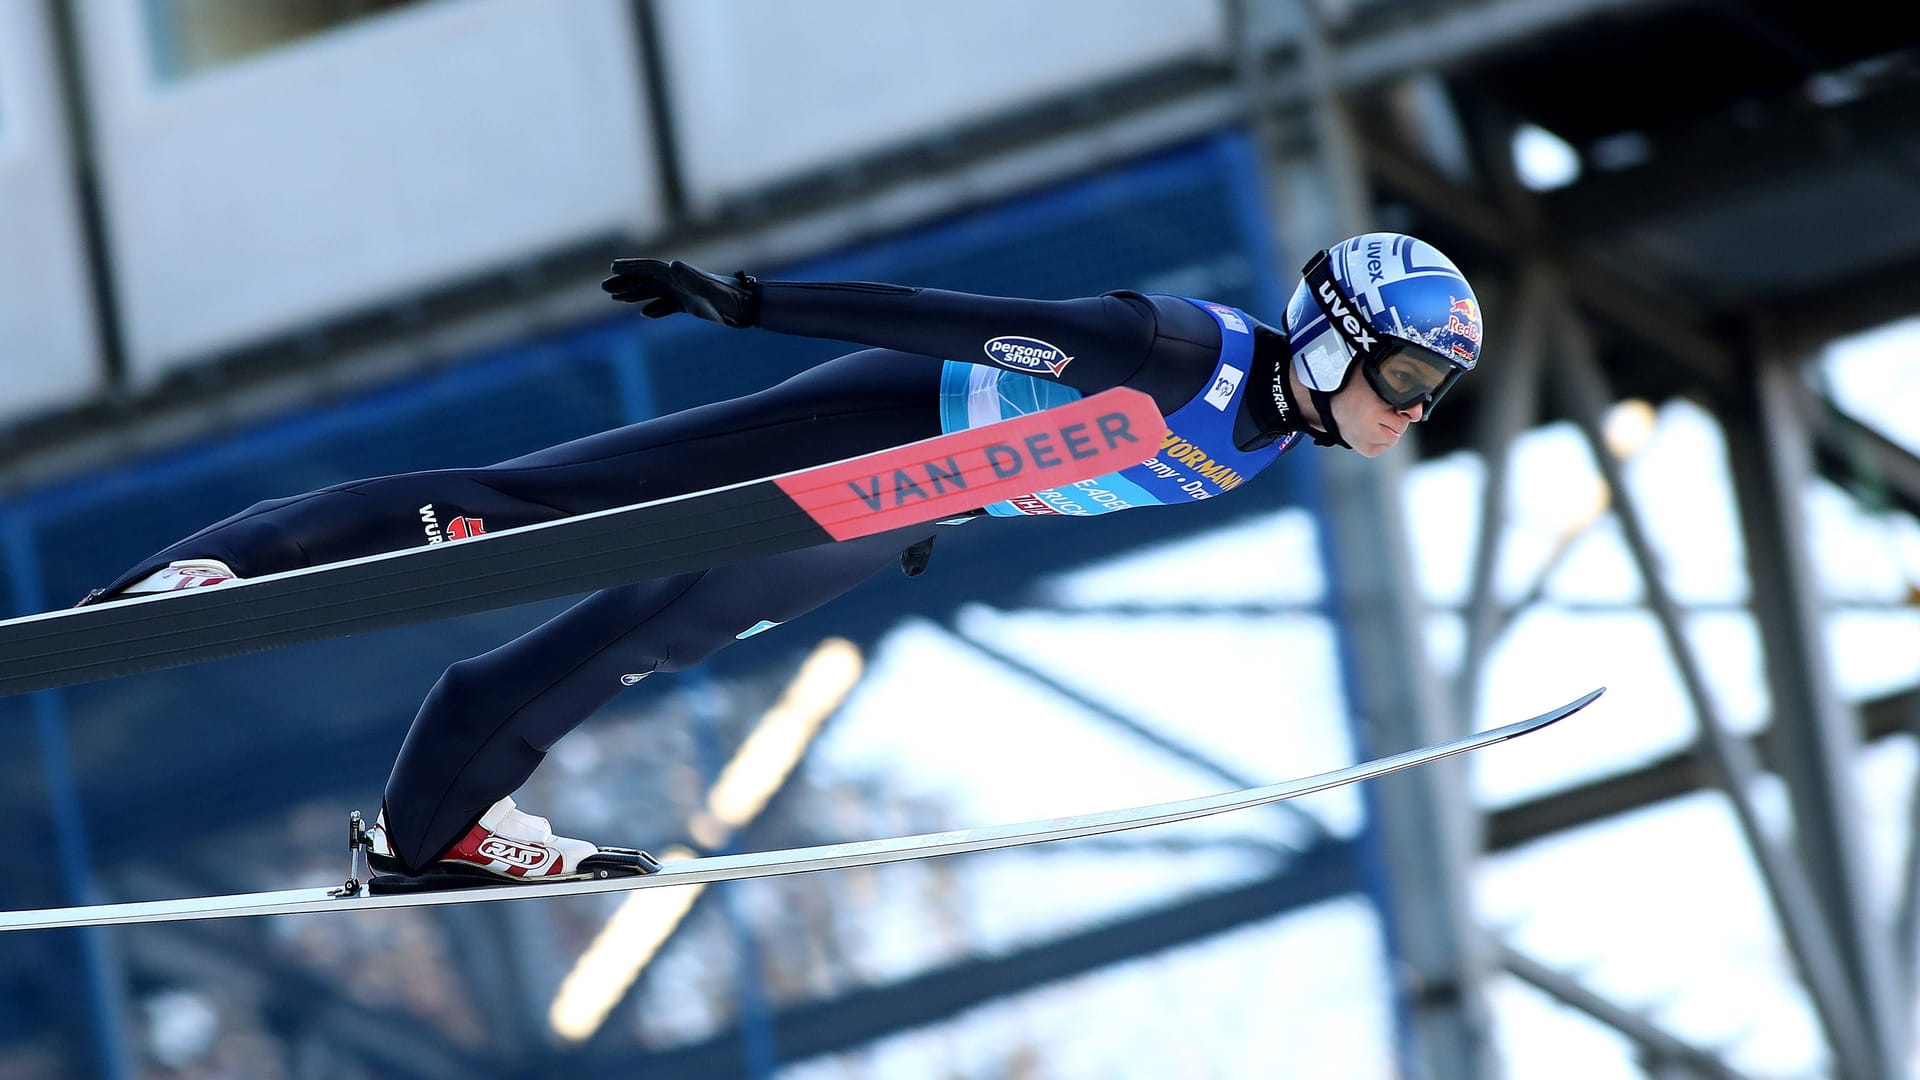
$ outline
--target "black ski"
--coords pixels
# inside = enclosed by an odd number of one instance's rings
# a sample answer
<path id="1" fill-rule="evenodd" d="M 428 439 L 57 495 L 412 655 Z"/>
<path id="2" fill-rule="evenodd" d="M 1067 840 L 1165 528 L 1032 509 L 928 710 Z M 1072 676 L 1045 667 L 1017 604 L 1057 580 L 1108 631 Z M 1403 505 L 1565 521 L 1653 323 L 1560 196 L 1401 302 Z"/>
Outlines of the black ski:
<path id="1" fill-rule="evenodd" d="M 769 555 L 950 517 L 992 502 L 1110 473 L 1145 460 L 1158 451 L 1165 424 L 1148 395 L 1122 387 L 1034 414 L 822 466 L 658 501 L 459 540 L 224 584 L 0 621 L 0 696 L 117 677 L 542 600 Z"/>

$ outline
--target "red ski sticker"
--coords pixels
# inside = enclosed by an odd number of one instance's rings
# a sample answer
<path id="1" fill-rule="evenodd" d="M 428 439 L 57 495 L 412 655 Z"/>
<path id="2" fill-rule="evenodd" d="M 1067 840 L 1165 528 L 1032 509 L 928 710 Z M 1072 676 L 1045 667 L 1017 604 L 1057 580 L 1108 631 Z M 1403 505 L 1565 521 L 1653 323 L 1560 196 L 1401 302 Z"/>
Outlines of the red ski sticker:
<path id="1" fill-rule="evenodd" d="M 1146 460 L 1158 450 L 1166 424 L 1149 396 L 1137 390 L 1115 388 L 1063 406 L 774 479 L 776 484 L 836 540 L 845 540 L 960 514 L 985 505 L 1115 472 Z"/>

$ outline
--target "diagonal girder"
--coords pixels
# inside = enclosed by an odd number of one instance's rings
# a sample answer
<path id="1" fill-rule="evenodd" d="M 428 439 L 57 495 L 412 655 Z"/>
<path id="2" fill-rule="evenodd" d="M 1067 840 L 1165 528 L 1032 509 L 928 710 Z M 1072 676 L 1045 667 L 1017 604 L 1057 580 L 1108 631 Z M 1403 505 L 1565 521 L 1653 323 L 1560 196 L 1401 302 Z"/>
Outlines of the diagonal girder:
<path id="1" fill-rule="evenodd" d="M 855 1048 L 894 1034 L 946 1020 L 973 1006 L 1206 938 L 1352 892 L 1358 885 L 1355 850 L 1350 842 L 1333 841 L 1305 850 L 1287 869 L 1253 882 L 1152 911 L 1139 913 L 1001 956 L 966 961 L 890 983 L 853 990 L 836 997 L 777 1009 L 770 1020 L 782 1060 L 788 1063 Z M 574 1076 L 747 1077 L 739 1030 L 725 1030 L 687 1046 L 637 1051 L 600 1048 L 591 1053 L 558 1054 L 548 1065 L 556 1073 Z"/>

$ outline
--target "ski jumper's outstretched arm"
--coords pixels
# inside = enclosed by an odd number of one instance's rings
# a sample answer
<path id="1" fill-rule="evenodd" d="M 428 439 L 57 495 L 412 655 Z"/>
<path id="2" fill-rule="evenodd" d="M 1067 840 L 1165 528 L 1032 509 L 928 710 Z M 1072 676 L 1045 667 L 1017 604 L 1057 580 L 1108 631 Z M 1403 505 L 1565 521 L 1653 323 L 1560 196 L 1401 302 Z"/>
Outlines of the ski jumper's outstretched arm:
<path id="1" fill-rule="evenodd" d="M 1092 393 L 1129 383 L 1147 365 L 1159 335 L 1153 303 L 1136 293 L 1061 300 L 1037 300 L 863 283 L 826 283 L 761 281 L 761 326 L 785 334 L 837 340 L 976 364 L 1009 368 Z"/>
<path id="2" fill-rule="evenodd" d="M 755 326 L 786 334 L 843 341 L 893 351 L 1012 370 L 1090 393 L 1124 385 L 1147 392 L 1165 412 L 1184 404 L 1209 379 L 1221 340 L 1214 321 L 1193 305 L 1173 297 L 1122 291 L 1075 299 L 1037 300 L 867 282 L 802 282 L 718 276 L 679 262 L 622 258 L 602 287 L 616 298 L 641 305 L 642 314 L 656 317 L 683 312 L 734 327 Z"/>

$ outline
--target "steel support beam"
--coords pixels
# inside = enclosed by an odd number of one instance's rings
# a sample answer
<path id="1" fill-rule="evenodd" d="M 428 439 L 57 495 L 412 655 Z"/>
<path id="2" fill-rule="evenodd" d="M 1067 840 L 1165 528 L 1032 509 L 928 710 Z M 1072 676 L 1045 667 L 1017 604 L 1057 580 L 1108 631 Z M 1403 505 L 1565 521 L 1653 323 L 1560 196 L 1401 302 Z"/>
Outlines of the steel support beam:
<path id="1" fill-rule="evenodd" d="M 1006 955 L 966 961 L 882 985 L 862 987 L 831 998 L 780 1008 L 770 1020 L 784 1063 L 850 1050 L 886 1037 L 946 1020 L 979 1005 L 1210 937 L 1350 893 L 1359 887 L 1357 852 L 1349 842 L 1336 841 L 1310 849 L 1279 872 L 1239 886 L 1158 909 L 1133 914 Z M 740 1030 L 726 1030 L 689 1045 L 643 1053 L 606 1046 L 587 1051 L 560 1051 L 529 1076 L 742 1078 L 750 1076 Z"/>
<path id="2" fill-rule="evenodd" d="M 1557 833 L 1585 826 L 1715 786 L 1713 774 L 1697 752 L 1683 751 L 1490 812 L 1486 846 L 1489 852 L 1509 850 Z M 1920 690 L 1911 690 L 1862 704 L 1864 737 L 1876 741 L 1896 735 L 1912 736 L 1920 731 Z M 1769 756 L 1769 740 L 1755 739 L 1748 743 L 1764 769 L 1774 771 L 1775 763 Z M 1920 887 L 1920 861 L 1910 849 L 1908 881 L 1917 882 L 1908 892 L 1909 899 Z M 1911 914 L 1901 921 L 1901 926 L 1913 926 Z M 1910 936 L 1903 934 L 1897 940 L 1908 941 Z"/>
<path id="3" fill-rule="evenodd" d="M 1470 878 L 1481 826 L 1462 761 L 1450 761 L 1373 784 L 1368 799 L 1390 870 L 1390 936 L 1405 974 L 1403 993 L 1417 1057 L 1408 1066 L 1430 1080 L 1487 1080 L 1503 1075 L 1484 989 L 1492 967 L 1470 897 Z M 1388 753 L 1453 737 L 1461 728 L 1447 695 L 1431 692 L 1437 683 L 1426 651 L 1424 607 L 1406 548 L 1406 526 L 1400 504 L 1402 467 L 1386 456 L 1370 463 L 1347 452 L 1323 456 L 1328 558 L 1348 655 L 1349 688 L 1365 754 Z"/>
<path id="4" fill-rule="evenodd" d="M 1551 235 L 1534 235 L 1514 221 L 1512 215 L 1470 190 L 1461 187 L 1405 151 L 1375 137 L 1365 142 L 1368 170 L 1380 183 L 1417 205 L 1420 211 L 1518 263 L 1538 258 L 1549 264 L 1573 300 L 1660 349 L 1680 364 L 1687 381 L 1715 394 L 1733 387 L 1738 365 L 1732 352 L 1703 325 L 1695 312 L 1649 292 L 1577 253 Z"/>
<path id="5" fill-rule="evenodd" d="M 87 1060 L 101 1080 L 121 1080 L 134 1074 L 127 1033 L 125 981 L 113 939 L 104 928 L 92 927 L 58 935 L 61 961 L 41 971 L 54 999 L 67 1000 L 72 1008 L 61 1017 L 76 1060 Z M 28 701 L 46 793 L 45 813 L 53 849 L 53 878 L 59 882 L 58 902 L 72 906 L 98 901 L 87 807 L 73 763 L 65 695 L 57 690 L 34 694 Z M 45 610 L 46 602 L 31 518 L 17 513 L 0 522 L 0 571 L 7 573 L 14 601 L 25 611 Z"/>
<path id="6" fill-rule="evenodd" d="M 1712 1052 L 1696 1046 L 1664 1030 L 1639 1013 L 1619 1005 L 1509 945 L 1498 945 L 1499 962 L 1513 975 L 1561 1002 L 1621 1032 L 1643 1050 L 1643 1065 L 1661 1080 L 1691 1078 L 1699 1080 L 1747 1080 L 1744 1074 L 1738 1073 Z"/>
<path id="7" fill-rule="evenodd" d="M 1887 934 L 1867 903 L 1865 860 L 1856 824 L 1861 818 L 1855 773 L 1860 751 L 1859 721 L 1836 690 L 1829 662 L 1823 606 L 1813 568 L 1804 503 L 1812 478 L 1810 438 L 1799 418 L 1810 395 L 1795 356 L 1765 355 L 1755 367 L 1750 393 L 1725 404 L 1720 415 L 1741 521 L 1751 587 L 1751 601 L 1766 660 L 1765 669 L 1775 720 L 1769 731 L 1778 772 L 1790 791 L 1794 839 L 1861 1012 L 1860 1021 L 1877 1050 L 1882 1076 L 1901 1075 L 1908 1010 L 1897 989 Z"/>
<path id="8" fill-rule="evenodd" d="M 1839 413 L 1830 406 L 1821 405 L 1811 410 L 1801 420 L 1814 431 L 1814 454 L 1820 473 L 1843 488 L 1864 480 L 1875 486 L 1890 504 L 1913 516 L 1920 517 L 1920 459 L 1874 430 Z"/>
<path id="9" fill-rule="evenodd" d="M 1920 784 L 1916 784 L 1908 799 L 1906 848 L 1893 928 L 1896 954 L 1899 962 L 1899 972 L 1909 1001 L 1920 995 L 1920 899 Z M 1920 738 L 1920 691 L 1909 696 L 1904 710 L 1905 732 Z"/>
<path id="10" fill-rule="evenodd" d="M 457 974 L 471 996 L 489 1034 L 492 1049 L 504 1060 L 539 1061 L 553 1041 L 547 1025 L 547 1008 L 564 973 L 560 963 L 561 950 L 552 925 L 552 911 L 544 904 L 506 904 L 453 905 L 435 910 L 434 916 L 443 922 L 449 939 L 470 944 L 450 950 L 454 965 L 446 974 L 451 979 Z"/>
<path id="11" fill-rule="evenodd" d="M 1613 507 L 1629 549 L 1640 570 L 1648 600 L 1692 706 L 1699 729 L 1698 749 L 1712 766 L 1767 889 L 1783 933 L 1844 1077 L 1866 1079 L 1898 1076 L 1887 1069 L 1881 1045 L 1862 1014 L 1835 941 L 1804 868 L 1768 834 L 1750 794 L 1759 771 L 1749 746 L 1727 733 L 1684 628 L 1684 616 L 1661 574 L 1660 561 L 1618 463 L 1604 440 L 1603 419 L 1610 395 L 1589 337 L 1559 299 L 1565 356 L 1557 369 L 1555 382 L 1568 413 L 1577 421 L 1613 497 Z"/>
<path id="12" fill-rule="evenodd" d="M 1391 883 L 1378 897 L 1391 950 L 1402 976 L 1394 990 L 1401 1024 L 1401 1071 L 1426 1080 L 1493 1080 L 1502 1074 L 1484 989 L 1493 969 L 1484 934 L 1475 921 L 1468 883 L 1479 827 L 1460 762 L 1443 763 L 1370 786 L 1365 795 Z M 1435 683 L 1425 645 L 1425 608 L 1413 574 L 1400 498 L 1408 448 L 1370 463 L 1349 452 L 1318 452 L 1315 457 L 1325 510 L 1323 557 L 1329 567 L 1333 608 L 1341 624 L 1352 716 L 1362 725 L 1356 739 L 1368 753 L 1384 753 L 1451 738 L 1462 729 L 1448 695 L 1431 693 Z M 1301 0 L 1294 7 L 1300 64 L 1279 74 L 1244 46 L 1238 58 L 1242 89 L 1251 110 L 1266 172 L 1269 210 L 1284 268 L 1292 272 L 1323 246 L 1370 228 L 1371 202 L 1359 153 L 1359 140 L 1335 87 L 1344 83 L 1340 65 L 1353 64 L 1353 45 L 1335 54 L 1320 30 L 1316 13 Z M 1271 106 L 1290 95 L 1304 98 L 1310 135 L 1303 146 L 1277 139 Z M 1239 7 L 1242 25 L 1251 14 Z"/>
<path id="13" fill-rule="evenodd" d="M 1511 450 L 1515 439 L 1535 422 L 1543 352 L 1546 346 L 1546 305 L 1539 277 L 1522 268 L 1510 324 L 1514 331 L 1475 438 L 1485 472 L 1474 558 L 1465 610 L 1466 644 L 1456 682 L 1456 715 L 1469 725 L 1478 712 L 1482 672 L 1487 652 L 1506 623 L 1495 590 L 1509 489 Z"/>

